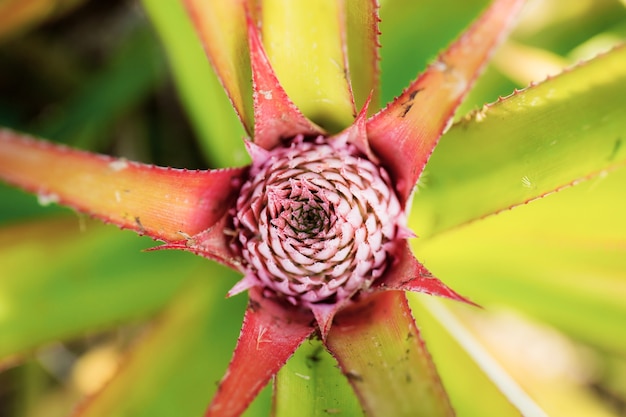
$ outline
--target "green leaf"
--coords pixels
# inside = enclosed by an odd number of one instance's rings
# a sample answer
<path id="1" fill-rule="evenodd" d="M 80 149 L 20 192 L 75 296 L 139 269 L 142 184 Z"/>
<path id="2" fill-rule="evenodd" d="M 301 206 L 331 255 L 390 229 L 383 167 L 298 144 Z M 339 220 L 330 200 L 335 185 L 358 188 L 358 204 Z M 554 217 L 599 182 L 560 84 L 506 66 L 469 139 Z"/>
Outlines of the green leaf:
<path id="1" fill-rule="evenodd" d="M 54 205 L 42 205 L 36 203 L 36 198 L 32 195 L 4 184 L 0 183 L 0 215 L 0 226 L 4 226 L 21 219 L 36 219 L 69 211 L 67 208 Z"/>
<path id="2" fill-rule="evenodd" d="M 580 345 L 569 340 L 546 324 L 535 322 L 521 313 L 506 309 L 473 309 L 440 301 L 431 297 L 413 297 L 415 312 L 421 318 L 432 319 L 459 345 L 492 382 L 492 388 L 499 391 L 489 393 L 479 379 L 464 373 L 464 368 L 454 369 L 453 385 L 466 392 L 456 392 L 454 387 L 447 386 L 448 391 L 456 398 L 468 401 L 457 408 L 460 416 L 522 415 L 539 417 L 576 416 L 610 417 L 615 416 L 605 399 L 589 388 L 591 384 L 604 384 L 598 380 L 597 374 L 591 375 L 585 372 L 595 366 L 595 357 L 591 362 L 588 348 L 580 349 Z M 442 366 L 451 368 L 457 365 L 456 356 L 450 356 L 444 349 L 435 353 L 442 359 L 436 363 L 449 362 Z M 520 411 L 508 410 L 498 410 L 497 404 L 508 399 Z M 431 334 L 425 331 L 426 342 L 432 345 Z M 490 401 L 476 401 L 477 398 L 488 398 Z M 463 380 L 465 376 L 470 376 L 470 380 Z M 469 385 L 473 390 L 466 390 Z"/>
<path id="3" fill-rule="evenodd" d="M 611 0 L 580 0 L 574 3 L 561 0 L 547 2 L 529 12 L 529 17 L 519 32 L 519 36 L 526 44 L 546 48 L 561 55 L 565 55 L 581 44 L 599 33 L 616 24 L 623 23 L 626 18 L 626 10 L 623 6 L 623 2 Z"/>
<path id="4" fill-rule="evenodd" d="M 321 341 L 311 340 L 302 345 L 277 375 L 274 386 L 274 396 L 273 417 L 290 417 L 296 415 L 300 417 L 326 417 L 330 415 L 335 416 L 354 417 L 363 416 L 363 411 L 346 378 L 338 369 L 336 361 L 325 349 Z"/>
<path id="5" fill-rule="evenodd" d="M 430 356 L 425 347 L 409 309 L 405 294 L 397 290 L 368 295 L 355 307 L 340 312 L 336 317 L 328 335 L 327 346 L 329 350 L 336 358 L 342 370 L 352 385 L 367 415 L 373 417 L 400 416 L 415 417 L 427 417 L 450 416 L 454 414 Z"/>
<path id="6" fill-rule="evenodd" d="M 261 12 L 263 42 L 268 56 L 281 84 L 291 99 L 305 116 L 324 128 L 336 132 L 350 125 L 354 119 L 355 111 L 353 100 L 346 76 L 346 68 L 347 58 L 344 54 L 345 24 L 342 20 L 345 11 L 340 9 L 340 2 L 332 0 L 318 0 L 314 2 L 295 2 L 288 0 L 264 0 Z"/>
<path id="7" fill-rule="evenodd" d="M 345 3 L 347 10 L 347 38 L 348 66 L 352 90 L 357 110 L 362 108 L 371 93 L 372 96 L 368 109 L 368 115 L 374 114 L 380 107 L 379 31 L 378 2 L 371 0 L 362 1 L 358 0 L 349 0 Z"/>
<path id="8" fill-rule="evenodd" d="M 235 277 L 234 273 L 205 261 L 201 268 L 196 268 L 191 275 L 195 277 L 165 313 L 156 320 L 152 329 L 128 355 L 123 366 L 113 380 L 108 383 L 103 390 L 85 403 L 74 417 L 108 417 L 112 416 L 155 417 L 199 417 L 205 411 L 229 360 L 241 325 L 241 320 L 246 301 L 245 296 L 226 300 L 224 296 Z M 269 407 L 267 391 L 249 409 L 245 416 L 267 416 Z"/>
<path id="9" fill-rule="evenodd" d="M 455 126 L 444 136 L 432 157 L 414 202 L 414 217 L 417 233 L 422 236 L 428 236 L 467 222 L 526 202 L 623 164 L 626 160 L 625 132 L 626 90 L 626 47 L 621 47 L 555 78 L 517 94 L 475 113 Z"/>
<path id="10" fill-rule="evenodd" d="M 201 259 L 175 252 L 145 253 L 139 252 L 150 245 L 151 240 L 139 238 L 131 233 L 123 233 L 111 226 L 105 226 L 74 217 L 26 223 L 0 228 L 0 264 L 3 268 L 0 285 L 0 358 L 22 353 L 48 341 L 75 337 L 87 331 L 93 331 L 151 314 L 163 306 L 187 279 L 189 272 L 201 263 Z"/>
<path id="11" fill-rule="evenodd" d="M 489 3 L 489 0 L 386 0 L 381 3 L 380 13 L 381 49 L 381 73 L 383 104 L 392 100 L 430 63 L 445 46 L 453 41 Z"/>
<path id="12" fill-rule="evenodd" d="M 245 134 L 244 130 L 207 58 L 181 1 L 177 0 L 143 0 L 143 4 L 157 30 L 166 49 L 179 94 L 197 134 L 206 159 L 216 167 L 242 166 L 248 164 L 249 158 L 241 139 Z"/>
<path id="13" fill-rule="evenodd" d="M 626 348 L 626 335 L 623 331 L 623 324 L 626 320 L 626 238 L 626 220 L 623 215 L 626 210 L 626 196 L 623 185 L 626 180 L 626 169 L 621 169 L 605 177 L 592 180 L 512 211 L 500 214 L 432 238 L 418 241 L 415 254 L 436 274 L 446 278 L 446 283 L 484 306 L 505 304 L 517 307 L 563 330 L 586 343 L 616 352 L 624 352 Z"/>
<path id="14" fill-rule="evenodd" d="M 519 417 L 520 414 L 538 416 L 543 415 L 535 404 L 499 365 L 459 321 L 445 307 L 446 303 L 428 295 L 412 293 L 408 295 L 410 305 L 426 343 L 432 353 L 433 359 L 458 417 L 477 416 Z M 488 401 L 477 401 L 478 398 L 488 399 Z"/>
<path id="15" fill-rule="evenodd" d="M 524 3 L 523 0 L 495 0 L 458 39 L 454 42 L 399 96 L 389 105 L 369 119 L 367 123 L 368 138 L 372 149 L 386 165 L 395 181 L 395 185 L 401 204 L 405 204 L 424 168 L 440 137 L 451 123 L 454 113 L 476 78 L 487 63 L 494 50 L 501 42 L 510 30 Z"/>
<path id="16" fill-rule="evenodd" d="M 181 0 L 185 5 L 211 63 L 213 66 L 249 135 L 252 135 L 253 115 L 251 72 L 248 52 L 245 19 L 245 8 L 253 12 L 252 0 L 235 0 L 231 1 L 215 0 Z"/>

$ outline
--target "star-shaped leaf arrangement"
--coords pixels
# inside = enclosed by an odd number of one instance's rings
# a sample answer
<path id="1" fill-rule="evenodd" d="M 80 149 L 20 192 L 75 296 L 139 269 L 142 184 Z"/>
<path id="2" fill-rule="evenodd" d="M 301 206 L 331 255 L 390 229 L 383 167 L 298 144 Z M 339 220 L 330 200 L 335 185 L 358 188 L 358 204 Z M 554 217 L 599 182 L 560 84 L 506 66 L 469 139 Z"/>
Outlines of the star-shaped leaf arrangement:
<path id="1" fill-rule="evenodd" d="M 423 293 L 475 305 L 434 276 L 413 254 L 408 241 L 416 236 L 406 224 L 414 191 L 440 138 L 452 126 L 453 115 L 499 44 L 505 39 L 524 4 L 524 0 L 495 0 L 474 23 L 395 99 L 381 110 L 378 65 L 378 6 L 372 1 L 354 2 L 318 1 L 314 6 L 270 0 L 232 2 L 185 0 L 185 6 L 213 66 L 247 134 L 245 145 L 252 164 L 243 167 L 203 170 L 165 168 L 81 151 L 35 139 L 11 130 L 0 130 L 0 179 L 38 195 L 44 201 L 58 203 L 164 243 L 153 250 L 182 250 L 213 260 L 243 275 L 227 296 L 247 292 L 248 300 L 241 332 L 230 363 L 204 416 L 239 416 L 305 341 L 319 343 L 335 358 L 367 416 L 453 416 L 454 411 L 412 313 L 406 292 Z M 551 115 L 581 107 L 615 88 L 614 79 L 625 77 L 623 46 L 579 68 L 488 106 L 455 126 L 447 146 L 459 157 L 432 164 L 445 174 L 430 179 L 434 184 L 418 196 L 423 205 L 437 207 L 435 220 L 423 226 L 427 234 L 445 230 L 529 201 L 624 163 L 626 155 L 614 137 L 621 127 L 610 110 L 596 135 L 599 150 L 586 152 L 588 135 L 570 138 L 577 126 L 565 127 L 558 139 L 547 138 L 531 124 L 540 117 L 528 109 L 510 121 L 516 110 L 551 99 Z M 498 192 L 494 198 L 473 198 L 491 180 L 495 190 L 505 178 L 518 179 L 522 186 Z M 515 129 L 526 129 L 527 142 L 519 143 L 522 156 L 499 163 L 499 158 L 521 140 Z M 597 78 L 599 85 L 576 95 L 573 84 L 586 76 Z M 483 160 L 502 175 L 483 180 L 476 161 Z M 87 416 L 101 405 L 97 398 L 77 410 L 77 416 Z M 500 142 L 485 144 L 480 138 L 487 131 L 502 132 Z M 579 163 L 560 166 L 554 159 L 572 157 Z M 460 210 L 456 192 L 467 206 Z M 550 143 L 552 152 L 538 152 Z M 608 111 L 608 106 L 599 106 L 595 112 Z"/>

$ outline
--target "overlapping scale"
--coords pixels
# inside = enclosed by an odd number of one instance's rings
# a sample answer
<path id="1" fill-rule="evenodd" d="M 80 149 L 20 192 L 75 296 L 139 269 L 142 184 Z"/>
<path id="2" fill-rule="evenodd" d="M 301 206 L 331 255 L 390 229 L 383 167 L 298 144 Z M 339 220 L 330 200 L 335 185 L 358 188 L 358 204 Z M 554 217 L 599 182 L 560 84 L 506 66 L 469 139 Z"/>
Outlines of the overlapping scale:
<path id="1" fill-rule="evenodd" d="M 250 173 L 250 180 L 242 187 L 234 215 L 234 224 L 237 237 L 232 246 L 243 260 L 248 286 L 262 286 L 293 304 L 308 307 L 321 304 L 335 304 L 351 297 L 360 290 L 366 289 L 381 276 L 390 262 L 399 229 L 398 219 L 403 219 L 402 209 L 385 170 L 370 161 L 352 144 L 337 138 L 329 140 L 323 137 L 312 140 L 297 137 L 286 147 L 275 148 L 253 163 Z"/>

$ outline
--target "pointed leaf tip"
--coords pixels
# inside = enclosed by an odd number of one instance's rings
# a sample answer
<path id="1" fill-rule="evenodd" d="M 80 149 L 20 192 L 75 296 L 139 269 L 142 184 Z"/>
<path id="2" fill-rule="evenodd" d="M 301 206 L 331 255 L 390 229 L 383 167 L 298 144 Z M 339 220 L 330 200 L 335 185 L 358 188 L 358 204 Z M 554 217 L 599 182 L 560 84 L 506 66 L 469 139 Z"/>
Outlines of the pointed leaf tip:
<path id="1" fill-rule="evenodd" d="M 254 164 L 259 165 L 266 161 L 270 156 L 270 152 L 266 149 L 249 140 L 245 140 L 244 142 L 246 149 Z"/>
<path id="2" fill-rule="evenodd" d="M 379 158 L 374 154 L 370 146 L 367 135 L 366 125 L 368 108 L 372 98 L 372 93 L 369 94 L 361 110 L 357 116 L 353 124 L 331 138 L 331 140 L 336 140 L 345 141 L 352 144 L 370 160 L 375 163 L 379 163 Z"/>
<path id="3" fill-rule="evenodd" d="M 404 241 L 392 266 L 387 270 L 385 274 L 380 280 L 376 282 L 372 288 L 373 291 L 387 291 L 391 290 L 419 292 L 451 299 L 479 307 L 480 306 L 467 298 L 455 292 L 440 280 L 432 275 L 413 255 L 406 241 Z"/>
<path id="4" fill-rule="evenodd" d="M 370 142 L 373 149 L 388 166 L 396 183 L 402 202 L 407 200 L 438 140 L 450 123 L 456 109 L 487 62 L 495 48 L 506 35 L 525 0 L 496 0 L 464 34 L 455 42 L 415 81 L 397 98 L 384 109 L 370 118 L 367 125 Z"/>
<path id="5" fill-rule="evenodd" d="M 322 304 L 312 306 L 311 310 L 312 310 L 318 325 L 319 330 L 321 338 L 325 341 L 332 325 L 333 320 L 336 314 L 341 308 L 341 306 L 334 304 L 330 304 L 326 305 Z"/>
<path id="6" fill-rule="evenodd" d="M 356 107 L 360 107 L 367 101 L 371 101 L 368 111 L 368 115 L 380 108 L 380 101 L 379 36 L 379 2 L 375 0 L 368 0 L 364 1 L 346 1 L 347 15 L 346 35 L 347 41 L 348 63 L 349 74 Z"/>
<path id="7" fill-rule="evenodd" d="M 228 298 L 234 296 L 246 291 L 255 286 L 259 284 L 257 280 L 253 275 L 247 274 L 231 288 L 227 294 Z"/>
<path id="8" fill-rule="evenodd" d="M 207 229 L 195 235 L 191 236 L 184 234 L 184 240 L 175 242 L 171 242 L 151 249 L 152 250 L 165 250 L 170 249 L 187 251 L 199 256 L 216 261 L 234 270 L 239 270 L 241 265 L 240 260 L 230 249 L 228 239 L 228 226 L 230 223 L 230 219 L 228 215 L 224 215 L 221 219 L 212 225 Z"/>
<path id="9" fill-rule="evenodd" d="M 276 374 L 303 341 L 314 331 L 310 323 L 311 317 L 296 310 L 286 307 L 264 297 L 261 290 L 253 288 L 249 291 L 250 301 L 245 314 L 242 330 L 231 362 L 205 417 L 235 417 L 241 414 L 272 376 Z"/>

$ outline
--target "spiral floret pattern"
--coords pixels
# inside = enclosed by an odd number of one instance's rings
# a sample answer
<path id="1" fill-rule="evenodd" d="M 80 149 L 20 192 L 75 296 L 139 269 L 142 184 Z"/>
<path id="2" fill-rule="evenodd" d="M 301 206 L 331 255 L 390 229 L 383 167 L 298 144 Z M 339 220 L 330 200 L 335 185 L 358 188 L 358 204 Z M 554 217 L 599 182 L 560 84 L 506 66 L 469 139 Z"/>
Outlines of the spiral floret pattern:
<path id="1" fill-rule="evenodd" d="M 394 242 L 398 234 L 398 220 L 403 218 L 403 212 L 385 170 L 361 155 L 353 144 L 338 140 L 329 141 L 321 137 L 312 141 L 296 138 L 289 147 L 283 147 L 272 150 L 263 161 L 252 163 L 249 180 L 243 185 L 233 219 L 237 238 L 231 246 L 241 256 L 246 274 L 262 286 L 295 305 L 309 306 L 319 303 L 336 303 L 346 299 L 367 288 L 382 275 L 392 260 Z"/>

